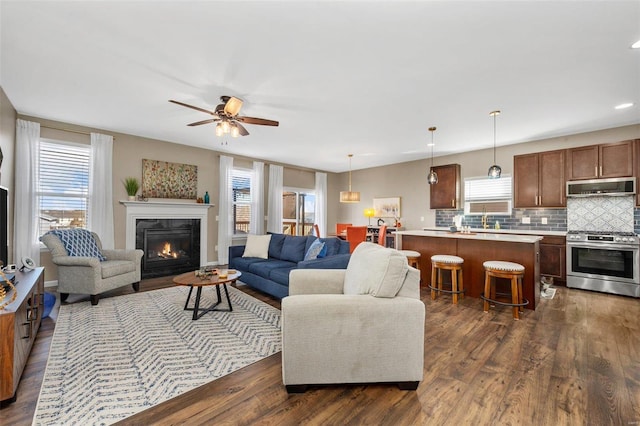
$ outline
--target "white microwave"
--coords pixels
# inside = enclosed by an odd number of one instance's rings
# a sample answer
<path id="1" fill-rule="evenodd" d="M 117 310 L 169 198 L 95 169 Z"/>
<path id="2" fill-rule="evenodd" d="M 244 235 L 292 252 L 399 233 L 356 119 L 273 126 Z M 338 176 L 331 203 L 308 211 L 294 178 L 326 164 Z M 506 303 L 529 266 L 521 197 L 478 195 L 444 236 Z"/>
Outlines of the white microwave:
<path id="1" fill-rule="evenodd" d="M 623 178 L 619 178 L 597 179 L 587 180 L 567 181 L 566 186 L 567 191 L 566 193 L 567 197 L 579 197 L 602 196 L 617 196 L 634 195 L 636 192 L 636 179 L 632 177 L 627 177 Z"/>

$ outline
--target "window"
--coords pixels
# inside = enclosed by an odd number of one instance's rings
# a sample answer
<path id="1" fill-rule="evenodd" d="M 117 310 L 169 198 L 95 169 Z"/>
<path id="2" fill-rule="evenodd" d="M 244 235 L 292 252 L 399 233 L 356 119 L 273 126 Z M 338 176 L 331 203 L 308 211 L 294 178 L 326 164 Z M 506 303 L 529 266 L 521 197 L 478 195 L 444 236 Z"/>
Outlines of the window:
<path id="1" fill-rule="evenodd" d="M 283 233 L 291 235 L 308 235 L 312 232 L 315 221 L 315 195 L 313 191 L 291 188 L 284 188 L 283 197 Z"/>
<path id="2" fill-rule="evenodd" d="M 89 196 L 89 172 L 91 147 L 87 145 L 41 139 L 38 159 L 39 175 L 38 183 L 39 209 L 39 236 L 52 229 L 63 228 L 85 228 L 86 224 Z"/>
<path id="3" fill-rule="evenodd" d="M 464 182 L 465 186 L 465 204 L 464 202 L 465 215 L 480 215 L 484 214 L 501 215 L 511 215 L 512 203 L 512 176 L 502 174 L 502 178 L 496 179 L 485 177 L 465 178 Z"/>
<path id="4" fill-rule="evenodd" d="M 251 194 L 251 188 L 252 170 L 234 168 L 232 171 L 232 192 L 233 214 L 233 231 L 234 235 L 243 234 L 248 234 L 250 230 L 251 210 L 252 201 Z"/>

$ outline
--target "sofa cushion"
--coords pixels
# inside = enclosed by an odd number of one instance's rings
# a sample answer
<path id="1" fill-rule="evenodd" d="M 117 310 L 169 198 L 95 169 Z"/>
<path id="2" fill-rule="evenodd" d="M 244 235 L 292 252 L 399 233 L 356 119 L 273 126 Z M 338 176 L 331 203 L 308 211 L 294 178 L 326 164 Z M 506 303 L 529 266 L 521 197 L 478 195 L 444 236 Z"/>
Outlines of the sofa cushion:
<path id="1" fill-rule="evenodd" d="M 304 259 L 306 245 L 307 241 L 307 237 L 303 236 L 293 236 L 287 235 L 284 241 L 280 259 L 289 261 L 294 262 L 298 262 Z"/>
<path id="2" fill-rule="evenodd" d="M 289 286 L 289 275 L 291 271 L 296 268 L 279 268 L 271 270 L 269 277 L 272 281 L 282 285 Z"/>
<path id="3" fill-rule="evenodd" d="M 271 239 L 271 235 L 257 235 L 249 234 L 247 237 L 244 253 L 243 253 L 242 257 L 256 257 L 258 258 L 267 259 L 268 257 L 269 244 Z"/>
<path id="4" fill-rule="evenodd" d="M 270 258 L 280 259 L 283 245 L 286 235 L 284 234 L 272 233 L 268 233 L 272 236 L 269 245 L 269 249 L 268 254 Z"/>
<path id="5" fill-rule="evenodd" d="M 69 256 L 80 257 L 91 257 L 98 258 L 101 262 L 106 260 L 99 248 L 92 233 L 85 229 L 76 228 L 76 229 L 52 230 L 50 233 L 57 236 L 62 242 Z"/>
<path id="6" fill-rule="evenodd" d="M 406 257 L 396 250 L 368 242 L 364 242 L 358 245 L 351 256 L 345 275 L 343 292 L 350 295 L 367 294 L 377 297 L 395 297 L 402 286 L 407 275 L 409 268 Z"/>
<path id="7" fill-rule="evenodd" d="M 267 263 L 269 260 L 258 258 L 252 258 L 236 257 L 230 259 L 229 266 L 230 268 L 237 269 L 241 271 L 249 271 L 249 266 L 255 263 Z"/>
<path id="8" fill-rule="evenodd" d="M 274 259 L 270 259 L 270 260 L 263 262 L 254 263 L 248 266 L 248 271 L 254 274 L 268 279 L 272 270 L 280 268 L 292 268 L 297 265 L 293 263 L 288 261 Z"/>
<path id="9" fill-rule="evenodd" d="M 136 263 L 131 261 L 125 260 L 108 260 L 100 263 L 101 269 L 101 277 L 104 279 L 124 274 L 130 272 L 135 272 L 136 268 Z"/>
<path id="10" fill-rule="evenodd" d="M 320 240 L 325 243 L 326 252 L 326 256 L 331 256 L 337 254 L 339 249 L 339 244 L 340 240 L 337 238 L 321 238 Z"/>
<path id="11" fill-rule="evenodd" d="M 319 239 L 315 239 L 305 253 L 304 260 L 311 260 L 316 259 L 320 257 L 325 257 L 320 255 L 324 249 L 326 255 L 325 243 L 321 242 Z"/>

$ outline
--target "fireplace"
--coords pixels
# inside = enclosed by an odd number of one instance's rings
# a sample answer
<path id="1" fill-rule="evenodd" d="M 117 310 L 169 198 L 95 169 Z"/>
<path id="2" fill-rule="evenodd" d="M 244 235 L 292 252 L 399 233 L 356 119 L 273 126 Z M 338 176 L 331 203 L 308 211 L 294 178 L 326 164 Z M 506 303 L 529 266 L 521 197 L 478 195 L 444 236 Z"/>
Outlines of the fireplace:
<path id="1" fill-rule="evenodd" d="M 207 251 L 208 247 L 208 211 L 213 205 L 188 202 L 157 200 L 148 201 L 120 201 L 126 208 L 126 249 L 141 248 L 144 252 L 142 277 L 164 276 L 197 269 L 201 266 L 209 264 Z M 163 244 L 161 249 L 147 250 L 144 244 L 144 234 L 139 236 L 139 228 L 147 231 L 147 239 L 151 242 L 168 242 L 170 246 L 166 251 Z M 185 224 L 190 224 L 191 228 L 187 233 Z M 164 223 L 168 221 L 172 225 L 165 227 Z M 173 229 L 169 234 L 165 228 Z M 145 261 L 149 270 L 145 271 Z M 139 226 L 139 222 L 145 223 Z"/>
<path id="2" fill-rule="evenodd" d="M 200 268 L 200 219 L 137 219 L 136 224 L 136 248 L 142 249 L 144 253 L 142 259 L 142 277 L 144 278 L 173 275 L 194 270 Z"/>

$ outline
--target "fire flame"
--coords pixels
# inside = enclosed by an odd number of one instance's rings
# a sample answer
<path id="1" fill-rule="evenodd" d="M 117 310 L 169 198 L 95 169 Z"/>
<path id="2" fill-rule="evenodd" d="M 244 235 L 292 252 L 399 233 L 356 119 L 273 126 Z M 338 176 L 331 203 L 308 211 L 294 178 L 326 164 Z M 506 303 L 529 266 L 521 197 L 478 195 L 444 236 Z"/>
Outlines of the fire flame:
<path id="1" fill-rule="evenodd" d="M 178 258 L 178 253 L 173 251 L 170 243 L 165 241 L 162 251 L 158 253 L 159 258 L 160 257 L 167 258 Z"/>

